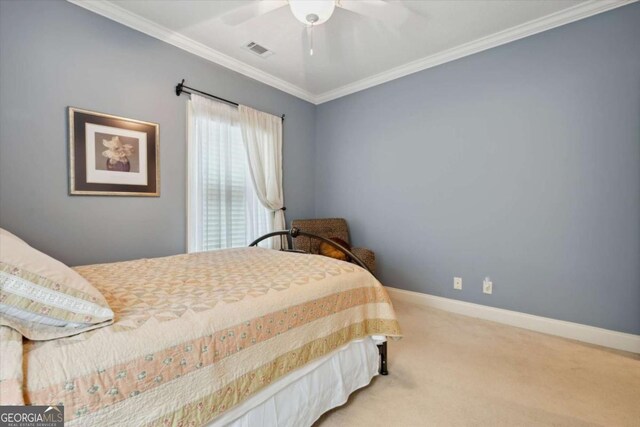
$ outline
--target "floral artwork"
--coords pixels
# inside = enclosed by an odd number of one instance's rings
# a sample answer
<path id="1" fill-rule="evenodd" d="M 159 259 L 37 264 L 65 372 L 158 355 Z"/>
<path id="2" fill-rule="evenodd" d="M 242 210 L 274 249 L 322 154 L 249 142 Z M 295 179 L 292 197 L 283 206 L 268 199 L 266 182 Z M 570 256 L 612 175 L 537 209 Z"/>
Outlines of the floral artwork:
<path id="1" fill-rule="evenodd" d="M 70 143 L 70 194 L 75 195 L 99 195 L 122 196 L 128 195 L 143 196 L 158 196 L 159 172 L 158 146 L 159 128 L 157 124 L 98 113 L 69 107 Z"/>
<path id="2" fill-rule="evenodd" d="M 114 136 L 109 140 L 103 139 L 102 144 L 108 149 L 104 151 L 103 150 L 102 155 L 107 158 L 107 168 L 111 170 L 130 172 L 130 165 L 128 157 L 134 155 L 134 148 L 132 144 L 123 144 L 118 136 Z"/>

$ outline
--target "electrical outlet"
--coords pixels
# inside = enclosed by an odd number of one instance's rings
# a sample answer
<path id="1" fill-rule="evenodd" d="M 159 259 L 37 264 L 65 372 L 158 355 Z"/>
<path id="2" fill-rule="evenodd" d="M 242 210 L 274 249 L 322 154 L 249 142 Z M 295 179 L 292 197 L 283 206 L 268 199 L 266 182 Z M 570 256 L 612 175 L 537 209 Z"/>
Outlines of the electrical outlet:
<path id="1" fill-rule="evenodd" d="M 483 282 L 483 293 L 488 294 L 492 294 L 492 282 L 490 278 L 486 276 Z"/>
<path id="2" fill-rule="evenodd" d="M 458 277 L 454 277 L 453 286 L 454 289 L 461 290 L 462 288 L 462 278 Z"/>

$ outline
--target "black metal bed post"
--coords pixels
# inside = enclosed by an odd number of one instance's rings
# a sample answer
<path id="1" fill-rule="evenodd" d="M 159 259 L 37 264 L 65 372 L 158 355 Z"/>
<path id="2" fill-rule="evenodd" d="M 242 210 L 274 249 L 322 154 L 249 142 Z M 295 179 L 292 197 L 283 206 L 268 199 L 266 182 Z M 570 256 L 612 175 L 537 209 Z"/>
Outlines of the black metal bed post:
<path id="1" fill-rule="evenodd" d="M 386 341 L 381 344 L 377 344 L 378 348 L 380 357 L 380 364 L 379 373 L 382 375 L 388 375 L 387 364 L 387 343 Z"/>

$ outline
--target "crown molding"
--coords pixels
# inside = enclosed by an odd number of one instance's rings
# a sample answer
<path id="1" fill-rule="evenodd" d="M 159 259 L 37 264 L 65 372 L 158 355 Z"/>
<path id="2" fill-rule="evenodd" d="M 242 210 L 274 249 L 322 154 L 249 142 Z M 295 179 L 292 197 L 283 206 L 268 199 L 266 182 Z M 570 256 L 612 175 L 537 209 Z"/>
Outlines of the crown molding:
<path id="1" fill-rule="evenodd" d="M 302 99 L 315 104 L 315 95 L 297 86 L 227 55 L 159 24 L 131 12 L 109 1 L 97 0 L 66 0 L 69 2 L 155 38 L 220 65 L 275 88 Z"/>
<path id="2" fill-rule="evenodd" d="M 320 104 L 378 85 L 430 68 L 474 54 L 576 21 L 626 5 L 638 0 L 591 0 L 586 2 L 496 33 L 408 63 L 323 93 L 315 96 L 315 103 Z"/>
<path id="3" fill-rule="evenodd" d="M 632 3 L 638 0 L 591 0 L 557 12 L 426 57 L 408 63 L 320 94 L 315 94 L 266 72 L 256 68 L 156 23 L 131 12 L 109 1 L 97 0 L 67 0 L 67 1 L 184 50 L 292 95 L 317 105 L 430 68 L 545 31 Z"/>

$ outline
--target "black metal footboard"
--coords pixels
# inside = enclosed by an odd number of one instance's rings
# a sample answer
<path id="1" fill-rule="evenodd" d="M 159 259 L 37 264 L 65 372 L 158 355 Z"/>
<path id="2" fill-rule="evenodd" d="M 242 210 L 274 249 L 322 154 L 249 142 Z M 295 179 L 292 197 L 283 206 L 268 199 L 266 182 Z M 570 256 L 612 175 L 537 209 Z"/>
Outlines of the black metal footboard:
<path id="1" fill-rule="evenodd" d="M 279 236 L 286 236 L 294 239 L 299 236 L 303 236 L 320 240 L 329 244 L 347 255 L 358 265 L 365 269 L 372 274 L 373 274 L 363 261 L 346 248 L 338 243 L 329 239 L 299 230 L 300 229 L 294 227 L 288 230 L 275 231 L 264 235 L 255 240 L 249 245 L 250 247 L 257 246 L 257 244 L 266 239 Z M 296 252 L 300 252 L 305 253 L 302 251 L 293 251 Z"/>
<path id="2" fill-rule="evenodd" d="M 373 273 L 362 260 L 361 260 L 349 250 L 340 244 L 324 237 L 302 231 L 294 227 L 288 230 L 275 231 L 264 235 L 252 242 L 249 246 L 252 247 L 256 246 L 262 241 L 269 238 L 280 236 L 286 236 L 288 238 L 294 239 L 299 236 L 303 236 L 322 241 L 327 243 L 350 257 L 352 261 L 373 275 Z M 387 341 L 377 345 L 380 357 L 380 362 L 379 373 L 382 375 L 388 375 L 387 364 Z M 303 251 L 293 251 L 291 252 L 306 253 Z"/>

